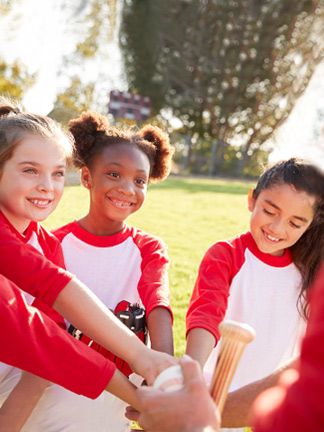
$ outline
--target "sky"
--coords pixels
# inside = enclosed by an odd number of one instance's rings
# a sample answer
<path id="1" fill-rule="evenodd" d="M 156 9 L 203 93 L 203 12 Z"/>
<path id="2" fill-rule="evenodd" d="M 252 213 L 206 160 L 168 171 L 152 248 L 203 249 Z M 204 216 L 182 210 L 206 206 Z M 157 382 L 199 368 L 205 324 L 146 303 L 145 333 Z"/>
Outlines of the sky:
<path id="1" fill-rule="evenodd" d="M 68 41 L 64 40 L 62 36 L 64 23 L 60 19 L 60 14 L 53 0 L 41 1 L 43 0 L 28 0 L 28 8 L 26 0 L 21 0 L 20 5 L 15 12 L 10 15 L 10 19 L 6 18 L 1 19 L 0 31 L 1 41 L 0 55 L 5 58 L 6 61 L 11 62 L 18 59 L 27 66 L 30 73 L 38 73 L 37 83 L 22 101 L 26 109 L 30 111 L 34 111 L 45 115 L 51 110 L 56 90 L 60 83 L 60 79 L 57 73 L 59 69 L 62 56 L 66 51 L 68 47 Z"/>
<path id="2" fill-rule="evenodd" d="M 19 6 L 8 20 L 0 17 L 0 54 L 6 61 L 11 62 L 17 58 L 27 65 L 30 72 L 37 72 L 38 76 L 36 85 L 27 93 L 22 102 L 27 110 L 46 115 L 51 111 L 58 90 L 64 88 L 65 79 L 58 74 L 62 60 L 62 56 L 72 52 L 74 45 L 73 35 L 69 30 L 73 17 L 61 14 L 59 0 L 20 0 Z M 276 160 L 293 156 L 305 157 L 315 163 L 321 162 L 324 167 L 324 136 L 319 140 L 314 137 L 324 126 L 324 118 L 321 125 L 318 119 L 318 114 L 320 110 L 324 111 L 324 65 L 320 65 L 313 77 L 305 93 L 298 101 L 286 123 L 279 129 L 272 141 L 276 150 L 270 155 L 270 160 Z M 100 70 L 109 71 L 110 76 L 107 81 L 110 87 L 107 91 L 107 99 L 110 89 L 123 90 L 121 59 L 116 37 L 109 50 L 109 57 L 103 58 L 96 64 L 84 71 L 90 79 L 100 79 Z M 80 0 L 78 4 L 82 5 L 85 0 Z"/>
<path id="3" fill-rule="evenodd" d="M 302 157 L 306 158 L 314 163 L 320 163 L 324 169 L 324 63 L 320 64 L 314 74 L 304 94 L 299 98 L 288 119 L 278 130 L 274 138 L 275 150 L 272 154 L 270 160 L 276 160 L 296 156 Z M 323 115 L 323 119 L 320 121 L 319 114 L 321 111 Z"/>
<path id="4" fill-rule="evenodd" d="M 30 73 L 37 73 L 37 83 L 26 95 L 22 101 L 25 109 L 45 115 L 51 111 L 58 90 L 64 88 L 68 81 L 59 74 L 63 56 L 73 52 L 75 45 L 75 39 L 70 30 L 74 17 L 62 13 L 59 0 L 19 0 L 19 5 L 9 17 L 0 18 L 0 57 L 4 57 L 6 61 L 11 62 L 18 58 L 23 63 L 27 66 Z M 86 73 L 88 80 L 100 79 L 100 71 L 104 68 L 109 71 L 108 76 L 109 85 L 113 88 L 122 86 L 121 69 L 121 58 L 116 40 L 109 47 L 107 56 L 98 60 L 95 64 L 88 64 L 86 70 L 78 71 L 80 75 Z M 75 8 L 85 2 L 80 0 Z M 109 95 L 110 88 L 106 94 Z"/>

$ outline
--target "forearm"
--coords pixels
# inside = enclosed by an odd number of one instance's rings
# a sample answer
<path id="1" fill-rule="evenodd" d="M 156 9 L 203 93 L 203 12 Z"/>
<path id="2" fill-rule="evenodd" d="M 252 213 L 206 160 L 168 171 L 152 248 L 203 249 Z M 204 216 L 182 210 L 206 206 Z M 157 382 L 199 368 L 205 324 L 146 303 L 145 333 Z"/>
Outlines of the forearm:
<path id="1" fill-rule="evenodd" d="M 249 426 L 250 411 L 253 403 L 259 394 L 265 390 L 276 385 L 282 372 L 290 368 L 295 368 L 298 362 L 299 358 L 296 358 L 289 361 L 277 369 L 270 375 L 260 380 L 256 381 L 228 394 L 222 415 L 222 427 L 226 427 L 231 428 Z"/>
<path id="2" fill-rule="evenodd" d="M 1 407 L 0 412 L 0 430 L 8 432 L 19 432 L 27 420 L 43 394 L 49 381 L 47 381 L 32 374 L 23 371 L 20 380 L 11 392 Z"/>
<path id="3" fill-rule="evenodd" d="M 138 410 L 140 409 L 140 407 L 136 392 L 137 387 L 117 369 L 116 369 L 113 375 L 106 388 L 106 390 Z"/>
<path id="4" fill-rule="evenodd" d="M 173 355 L 174 353 L 173 339 L 172 324 L 172 319 L 169 310 L 163 307 L 157 307 L 151 311 L 147 319 L 147 323 L 151 342 L 151 346 L 153 350 L 169 353 L 167 354 Z"/>
<path id="5" fill-rule="evenodd" d="M 137 337 L 124 325 L 115 316 L 86 286 L 76 279 L 73 279 L 60 293 L 52 306 L 57 310 L 70 322 L 81 331 L 94 340 L 131 364 L 133 360 L 140 352 L 145 352 L 145 347 Z"/>
<path id="6" fill-rule="evenodd" d="M 199 362 L 201 368 L 203 368 L 211 352 L 215 345 L 215 337 L 208 331 L 202 328 L 194 328 L 189 331 L 187 338 L 187 343 L 186 352 L 190 357 Z"/>
<path id="7" fill-rule="evenodd" d="M 159 373 L 164 369 L 174 364 L 178 364 L 178 359 L 167 354 L 148 349 L 137 336 L 122 323 L 91 291 L 84 285 L 76 279 L 74 279 L 66 285 L 57 297 L 53 307 L 59 311 L 70 322 L 81 331 L 101 345 L 128 363 L 133 371 L 145 378 L 148 384 L 152 384 Z"/>

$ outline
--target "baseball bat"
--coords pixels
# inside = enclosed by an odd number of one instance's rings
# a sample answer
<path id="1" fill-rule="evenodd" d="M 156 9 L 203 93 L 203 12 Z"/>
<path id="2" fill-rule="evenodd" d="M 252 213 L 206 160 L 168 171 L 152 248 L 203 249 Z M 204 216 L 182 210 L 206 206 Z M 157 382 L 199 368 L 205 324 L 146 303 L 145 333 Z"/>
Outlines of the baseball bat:
<path id="1" fill-rule="evenodd" d="M 220 349 L 214 372 L 212 381 L 210 387 L 210 393 L 221 414 L 223 410 L 230 384 L 232 380 L 242 354 L 247 344 L 251 342 L 255 337 L 255 331 L 251 326 L 233 321 L 227 320 L 220 324 L 219 328 L 221 335 Z"/>

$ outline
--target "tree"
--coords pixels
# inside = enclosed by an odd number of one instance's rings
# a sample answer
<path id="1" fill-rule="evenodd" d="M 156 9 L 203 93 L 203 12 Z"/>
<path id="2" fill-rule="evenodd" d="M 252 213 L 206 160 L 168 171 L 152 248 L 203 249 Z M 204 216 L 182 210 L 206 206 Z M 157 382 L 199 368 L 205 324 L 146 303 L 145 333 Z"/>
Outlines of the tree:
<path id="1" fill-rule="evenodd" d="M 35 82 L 35 74 L 29 74 L 27 68 L 22 63 L 17 60 L 12 64 L 8 64 L 4 61 L 0 59 L 0 93 L 9 94 L 14 97 L 20 100 L 26 92 Z"/>
<path id="2" fill-rule="evenodd" d="M 94 83 L 83 84 L 78 76 L 75 76 L 71 78 L 70 86 L 62 92 L 58 94 L 54 106 L 53 110 L 48 115 L 53 118 L 57 121 L 61 123 L 66 124 L 73 118 L 78 116 L 82 112 L 88 110 L 92 103 L 93 99 L 94 89 Z"/>
<path id="3" fill-rule="evenodd" d="M 10 95 L 20 100 L 23 96 L 35 83 L 36 74 L 29 74 L 27 67 L 18 60 L 14 61 L 12 64 L 8 63 L 0 56 L 0 93 Z M 2 19 L 6 19 L 9 13 L 12 9 L 17 0 L 2 0 L 0 3 L 0 12 Z"/>
<path id="4" fill-rule="evenodd" d="M 0 13 L 1 15 L 6 14 L 11 11 L 14 1 L 10 0 L 1 0 L 0 5 Z"/>
<path id="5" fill-rule="evenodd" d="M 73 4 L 70 1 L 62 0 L 62 7 L 65 11 L 65 15 L 69 17 L 67 31 L 73 31 L 75 42 L 75 48 L 73 52 L 64 56 L 60 73 L 65 77 L 68 82 L 66 86 L 57 96 L 53 109 L 50 114 L 54 118 L 59 121 L 67 122 L 73 117 L 85 110 L 92 109 L 100 110 L 107 106 L 108 92 L 107 83 L 109 74 L 98 66 L 98 72 L 95 80 L 87 79 L 84 72 L 90 64 L 95 64 L 109 58 L 109 46 L 115 34 L 117 23 L 117 0 L 84 0 L 77 5 Z"/>
<path id="6" fill-rule="evenodd" d="M 146 0 L 129 0 L 124 3 L 120 36 L 120 41 L 129 86 L 134 90 L 151 97 L 156 111 L 166 108 L 172 110 L 172 115 L 180 119 L 187 130 L 213 142 L 211 154 L 210 175 L 218 171 L 224 163 L 224 156 L 229 146 L 239 146 L 241 155 L 235 171 L 239 174 L 243 173 L 251 158 L 259 152 L 273 132 L 286 120 L 296 100 L 304 92 L 317 64 L 323 59 L 324 45 L 322 26 L 324 14 L 324 0 L 184 0 L 176 2 L 169 0 L 150 2 Z"/>

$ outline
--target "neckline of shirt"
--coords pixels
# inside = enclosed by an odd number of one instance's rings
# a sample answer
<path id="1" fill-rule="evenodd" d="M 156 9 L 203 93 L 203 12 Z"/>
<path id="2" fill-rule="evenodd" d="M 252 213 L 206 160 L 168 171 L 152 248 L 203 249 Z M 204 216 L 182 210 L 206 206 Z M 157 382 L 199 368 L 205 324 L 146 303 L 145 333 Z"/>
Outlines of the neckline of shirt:
<path id="1" fill-rule="evenodd" d="M 90 233 L 80 226 L 80 224 L 75 220 L 72 224 L 71 232 L 80 240 L 90 245 L 98 247 L 109 247 L 117 245 L 125 241 L 131 234 L 133 230 L 133 227 L 131 227 L 126 224 L 122 230 L 117 233 L 112 235 L 102 236 Z"/>
<path id="2" fill-rule="evenodd" d="M 266 264 L 277 267 L 284 267 L 290 265 L 293 261 L 291 249 L 287 248 L 282 256 L 275 256 L 267 253 L 263 253 L 258 247 L 254 240 L 250 231 L 249 231 L 243 235 L 243 241 L 246 245 L 249 250 L 260 260 Z"/>
<path id="3" fill-rule="evenodd" d="M 26 229 L 24 234 L 20 233 L 11 223 L 1 210 L 0 211 L 0 215 L 2 218 L 5 224 L 8 226 L 12 233 L 14 233 L 22 242 L 27 243 L 30 239 L 34 231 L 37 235 L 38 234 L 39 230 L 39 223 L 34 221 L 31 221 Z"/>

